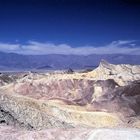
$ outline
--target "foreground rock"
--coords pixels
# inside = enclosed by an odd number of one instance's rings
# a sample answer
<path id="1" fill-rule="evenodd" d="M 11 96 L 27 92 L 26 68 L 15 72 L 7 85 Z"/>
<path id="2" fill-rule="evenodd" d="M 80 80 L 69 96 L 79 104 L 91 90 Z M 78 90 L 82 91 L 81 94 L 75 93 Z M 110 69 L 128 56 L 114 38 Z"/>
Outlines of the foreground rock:
<path id="1" fill-rule="evenodd" d="M 140 132 L 139 129 L 88 129 L 82 128 L 63 130 L 65 129 L 52 129 L 37 131 L 25 131 L 18 130 L 12 127 L 6 126 L 0 126 L 0 134 L 1 140 L 57 140 L 55 139 L 60 140 L 125 140 L 139 140 L 140 136 Z M 12 132 L 12 136 L 11 134 Z"/>

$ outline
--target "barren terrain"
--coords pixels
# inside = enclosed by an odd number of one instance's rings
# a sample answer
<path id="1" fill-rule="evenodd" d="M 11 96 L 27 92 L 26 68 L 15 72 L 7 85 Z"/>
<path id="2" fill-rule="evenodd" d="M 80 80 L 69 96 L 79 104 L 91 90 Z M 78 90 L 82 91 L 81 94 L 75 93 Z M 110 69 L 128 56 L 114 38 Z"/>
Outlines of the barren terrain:
<path id="1" fill-rule="evenodd" d="M 99 140 L 120 140 L 127 139 L 136 140 L 140 139 L 140 65 L 114 65 L 102 60 L 99 65 L 95 70 L 88 72 L 61 72 L 39 73 L 35 73 L 31 72 L 27 73 L 7 74 L 0 74 L 0 131 L 1 139 L 5 140 L 18 139 L 16 140 L 23 139 L 36 140 L 55 139 L 62 140 L 66 139 L 81 140 Z"/>

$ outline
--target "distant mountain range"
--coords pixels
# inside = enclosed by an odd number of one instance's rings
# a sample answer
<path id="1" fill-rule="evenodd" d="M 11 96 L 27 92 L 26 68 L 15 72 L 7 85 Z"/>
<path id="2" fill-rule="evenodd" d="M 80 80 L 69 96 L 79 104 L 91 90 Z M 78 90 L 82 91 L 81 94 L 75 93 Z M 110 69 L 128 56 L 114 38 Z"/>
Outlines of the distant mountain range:
<path id="1" fill-rule="evenodd" d="M 86 56 L 80 55 L 63 55 L 59 54 L 41 55 L 23 55 L 12 53 L 8 53 L 0 52 L 0 69 L 1 71 L 6 70 L 29 70 L 33 69 L 37 70 L 46 69 L 51 70 L 55 69 L 59 70 L 72 68 L 73 69 L 90 69 L 94 68 L 98 66 L 101 59 L 104 59 L 110 62 L 110 63 L 119 64 L 140 64 L 140 55 L 132 55 L 114 54 L 109 54 L 99 55 L 95 54 Z"/>

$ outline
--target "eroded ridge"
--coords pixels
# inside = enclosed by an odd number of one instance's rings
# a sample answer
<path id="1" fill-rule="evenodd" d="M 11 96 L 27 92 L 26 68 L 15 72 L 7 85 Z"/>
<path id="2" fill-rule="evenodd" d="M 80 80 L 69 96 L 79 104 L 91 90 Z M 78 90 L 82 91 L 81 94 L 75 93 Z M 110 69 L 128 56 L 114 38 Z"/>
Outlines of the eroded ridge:
<path id="1" fill-rule="evenodd" d="M 140 116 L 140 66 L 132 65 L 117 65 L 109 64 L 108 62 L 102 61 L 97 69 L 93 70 L 94 71 L 80 73 L 76 72 L 68 73 L 64 72 L 58 73 L 29 73 L 19 74 L 15 76 L 11 75 L 1 75 L 0 100 L 0 122 L 3 127 L 3 125 L 16 128 L 27 131 L 28 130 L 41 130 L 53 128 L 62 129 L 83 128 L 85 129 L 100 128 L 104 127 L 109 128 L 116 128 L 120 127 L 127 128 L 140 128 L 140 122 L 139 120 Z"/>

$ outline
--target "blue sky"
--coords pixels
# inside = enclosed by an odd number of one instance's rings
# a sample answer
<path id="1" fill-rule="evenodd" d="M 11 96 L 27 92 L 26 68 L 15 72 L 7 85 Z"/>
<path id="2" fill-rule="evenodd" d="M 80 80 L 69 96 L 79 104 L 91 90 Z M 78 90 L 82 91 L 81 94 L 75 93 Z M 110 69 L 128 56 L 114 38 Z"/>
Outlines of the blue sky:
<path id="1" fill-rule="evenodd" d="M 1 0 L 0 3 L 0 51 L 21 53 L 26 54 L 39 54 L 60 53 L 67 54 L 68 52 L 74 54 L 80 54 L 103 53 L 121 53 L 138 54 L 139 49 L 140 31 L 140 5 L 137 0 L 19 0 Z M 125 45 L 120 43 L 125 42 Z M 115 47 L 119 48 L 117 51 Z"/>

